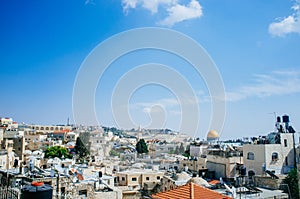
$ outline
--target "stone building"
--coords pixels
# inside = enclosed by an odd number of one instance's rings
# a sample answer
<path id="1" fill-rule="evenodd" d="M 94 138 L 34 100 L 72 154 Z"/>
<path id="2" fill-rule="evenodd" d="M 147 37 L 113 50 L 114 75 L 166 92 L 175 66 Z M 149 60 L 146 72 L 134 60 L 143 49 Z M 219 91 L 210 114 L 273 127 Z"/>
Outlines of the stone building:
<path id="1" fill-rule="evenodd" d="M 42 134 L 47 134 L 51 132 L 58 131 L 68 131 L 68 132 L 72 131 L 72 127 L 71 126 L 57 125 L 27 125 L 27 128 L 31 129 L 35 132 L 44 133 Z"/>
<path id="2" fill-rule="evenodd" d="M 182 170 L 188 170 L 198 174 L 201 176 L 202 176 L 202 172 L 206 173 L 205 172 L 207 171 L 206 160 L 207 162 L 206 158 L 202 158 L 200 157 L 196 158 L 196 157 L 191 159 L 180 160 L 180 165 L 179 169 Z"/>
<path id="3" fill-rule="evenodd" d="M 125 186 L 138 187 L 142 188 L 144 187 L 144 183 L 159 183 L 161 179 L 163 176 L 163 172 L 150 170 L 148 169 L 139 169 L 135 170 L 130 170 L 118 172 L 116 173 L 117 179 L 117 184 L 120 186 Z"/>
<path id="4" fill-rule="evenodd" d="M 264 171 L 268 170 L 277 174 L 287 174 L 290 169 L 294 167 L 294 161 L 293 138 L 293 133 L 272 133 L 267 136 L 260 138 L 251 144 L 245 144 L 243 147 L 243 155 L 244 163 L 248 172 L 248 176 L 259 175 L 264 174 Z"/>
<path id="5" fill-rule="evenodd" d="M 11 148 L 15 153 L 19 159 L 19 160 L 23 160 L 23 156 L 25 151 L 25 140 L 24 136 L 20 135 L 19 134 L 16 130 L 15 132 L 5 133 L 3 136 L 3 140 L 1 144 L 1 148 L 7 150 Z"/>
<path id="6" fill-rule="evenodd" d="M 221 177 L 224 178 L 229 178 L 233 179 L 239 175 L 239 169 L 243 164 L 243 155 L 244 154 L 239 151 L 235 151 L 220 149 L 213 148 L 208 151 L 206 166 L 208 169 L 208 173 L 212 173 L 212 175 L 208 177 L 218 179 Z"/>

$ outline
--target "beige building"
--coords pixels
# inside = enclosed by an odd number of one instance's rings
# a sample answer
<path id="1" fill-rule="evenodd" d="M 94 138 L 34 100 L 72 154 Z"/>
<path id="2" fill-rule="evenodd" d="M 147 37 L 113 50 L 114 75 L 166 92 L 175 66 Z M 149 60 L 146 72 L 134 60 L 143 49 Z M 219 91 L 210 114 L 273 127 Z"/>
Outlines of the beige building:
<path id="1" fill-rule="evenodd" d="M 150 170 L 144 169 L 146 170 L 129 170 L 116 173 L 117 178 L 116 179 L 118 186 L 126 186 L 134 188 L 140 188 L 140 189 L 144 188 L 145 184 L 149 184 L 150 183 L 154 185 L 159 183 L 161 180 L 164 174 L 163 172 Z"/>
<path id="2" fill-rule="evenodd" d="M 44 141 L 46 140 L 47 136 L 48 135 L 38 134 L 33 134 L 25 133 L 24 138 L 25 136 L 25 149 L 28 150 L 34 151 L 35 150 L 44 149 L 45 147 Z"/>
<path id="3" fill-rule="evenodd" d="M 294 165 L 294 161 L 293 138 L 293 133 L 272 133 L 267 136 L 262 137 L 255 140 L 253 144 L 247 144 L 243 146 L 243 154 L 244 164 L 246 167 L 249 176 L 256 175 L 262 175 L 266 169 L 277 174 L 286 174 Z"/>
<path id="4" fill-rule="evenodd" d="M 216 178 L 214 179 L 219 179 L 220 177 L 231 178 L 238 176 L 239 172 L 238 174 L 239 167 L 243 164 L 243 160 L 242 153 L 238 151 L 225 150 L 217 149 L 212 149 L 208 151 L 206 166 L 207 167 L 209 172 L 213 172 L 214 173 L 212 177 Z"/>
<path id="5" fill-rule="evenodd" d="M 62 126 L 50 125 L 28 125 L 27 127 L 30 129 L 35 130 L 33 131 L 43 133 L 45 134 L 56 131 L 68 131 L 68 132 L 72 131 L 72 127 L 70 126 L 66 126 L 60 125 Z"/>
<path id="6" fill-rule="evenodd" d="M 198 158 L 190 159 L 180 160 L 180 164 L 179 168 L 182 170 L 187 170 L 187 169 L 194 172 L 199 173 L 201 176 L 203 171 L 204 173 L 207 169 L 206 168 L 206 158 L 200 158 L 200 157 Z"/>
<path id="7" fill-rule="evenodd" d="M 25 140 L 24 136 L 18 135 L 18 132 L 13 133 L 15 134 L 4 134 L 3 136 L 3 140 L 1 145 L 2 147 L 2 149 L 5 149 L 9 151 L 11 147 L 12 149 L 20 160 L 23 160 L 23 156 L 25 151 Z"/>

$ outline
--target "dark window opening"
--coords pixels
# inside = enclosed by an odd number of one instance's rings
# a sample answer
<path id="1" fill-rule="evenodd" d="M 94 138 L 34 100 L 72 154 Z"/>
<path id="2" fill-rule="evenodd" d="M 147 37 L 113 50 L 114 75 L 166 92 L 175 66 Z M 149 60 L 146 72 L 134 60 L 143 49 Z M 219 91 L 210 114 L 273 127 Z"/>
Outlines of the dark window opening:
<path id="1" fill-rule="evenodd" d="M 82 195 L 87 196 L 87 190 L 80 190 L 79 193 L 79 195 Z"/>
<path id="2" fill-rule="evenodd" d="M 287 139 L 284 139 L 284 147 L 287 147 Z"/>
<path id="3" fill-rule="evenodd" d="M 274 161 L 278 160 L 278 153 L 277 152 L 273 152 L 272 155 L 272 161 Z"/>

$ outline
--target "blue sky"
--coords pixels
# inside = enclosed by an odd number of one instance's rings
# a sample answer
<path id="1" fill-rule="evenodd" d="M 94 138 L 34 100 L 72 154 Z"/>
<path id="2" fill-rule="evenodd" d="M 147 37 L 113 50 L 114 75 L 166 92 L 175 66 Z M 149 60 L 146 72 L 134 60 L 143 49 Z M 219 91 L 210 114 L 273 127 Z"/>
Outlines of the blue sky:
<path id="1" fill-rule="evenodd" d="M 274 112 L 279 115 L 289 114 L 296 130 L 300 131 L 300 57 L 300 18 L 299 1 L 281 0 L 228 0 L 224 1 L 212 0 L 159 0 L 153 1 L 133 0 L 45 1 L 13 1 L 3 0 L 0 7 L 1 44 L 0 51 L 0 81 L 2 86 L 0 116 L 13 117 L 17 122 L 51 124 L 65 124 L 69 116 L 72 120 L 72 92 L 77 73 L 82 63 L 89 53 L 101 42 L 118 33 L 135 28 L 152 27 L 170 28 L 187 35 L 202 45 L 217 65 L 224 82 L 227 96 L 226 101 L 227 108 L 224 128 L 221 134 L 223 138 L 234 138 L 267 133 L 274 128 Z M 196 136 L 203 138 L 206 134 L 211 113 L 211 106 L 206 85 L 202 78 L 181 60 L 167 53 L 148 50 L 141 52 L 131 53 L 121 58 L 112 64 L 99 83 L 95 97 L 96 101 L 95 105 L 99 123 L 108 126 L 116 126 L 111 110 L 111 97 L 114 86 L 127 71 L 139 65 L 153 62 L 165 64 L 172 67 L 188 80 L 198 97 L 201 122 Z M 180 121 L 180 110 L 174 94 L 158 85 L 148 85 L 137 90 L 130 99 L 130 113 L 136 125 L 147 127 L 152 105 L 160 104 L 166 113 L 165 127 L 178 130 Z M 196 132 L 186 132 L 194 136 Z M 156 112 L 154 107 L 153 111 L 154 117 Z"/>

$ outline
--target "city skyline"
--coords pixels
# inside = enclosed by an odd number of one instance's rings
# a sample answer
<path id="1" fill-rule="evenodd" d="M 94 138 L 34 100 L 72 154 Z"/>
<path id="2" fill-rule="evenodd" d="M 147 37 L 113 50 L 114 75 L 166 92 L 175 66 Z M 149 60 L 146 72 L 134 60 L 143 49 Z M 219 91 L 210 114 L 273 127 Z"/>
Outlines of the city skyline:
<path id="1" fill-rule="evenodd" d="M 300 51 L 300 26 L 299 1 L 232 1 L 228 2 L 192 0 L 185 1 L 161 0 L 151 2 L 140 0 L 124 0 L 104 1 L 91 1 L 64 2 L 3 2 L 0 13 L 2 30 L 0 34 L 1 42 L 1 72 L 2 96 L 1 101 L 1 117 L 10 117 L 19 122 L 42 124 L 57 124 L 66 123 L 68 118 L 73 119 L 72 106 L 72 97 L 75 80 L 81 65 L 91 51 L 100 43 L 118 33 L 136 28 L 153 27 L 169 28 L 182 33 L 196 41 L 205 49 L 217 66 L 223 80 L 226 94 L 226 116 L 221 138 L 233 138 L 264 134 L 274 129 L 274 112 L 279 116 L 288 114 L 295 129 L 299 133 L 300 65 L 298 55 Z M 99 82 L 95 97 L 97 114 L 100 125 L 107 126 L 116 126 L 111 110 L 111 96 L 116 84 L 123 75 L 137 66 L 149 63 L 158 63 L 166 65 L 179 72 L 190 84 L 197 96 L 201 122 L 198 132 L 183 132 L 203 139 L 206 135 L 211 114 L 210 94 L 202 77 L 196 73 L 189 64 L 169 53 L 150 50 L 144 50 L 127 54 L 111 64 Z M 136 125 L 131 128 L 136 128 L 140 125 L 146 129 L 149 122 L 149 114 L 164 113 L 168 116 L 164 127 L 177 131 L 180 120 L 180 104 L 174 95 L 166 88 L 154 84 L 142 87 L 134 92 L 129 103 L 129 110 Z"/>

